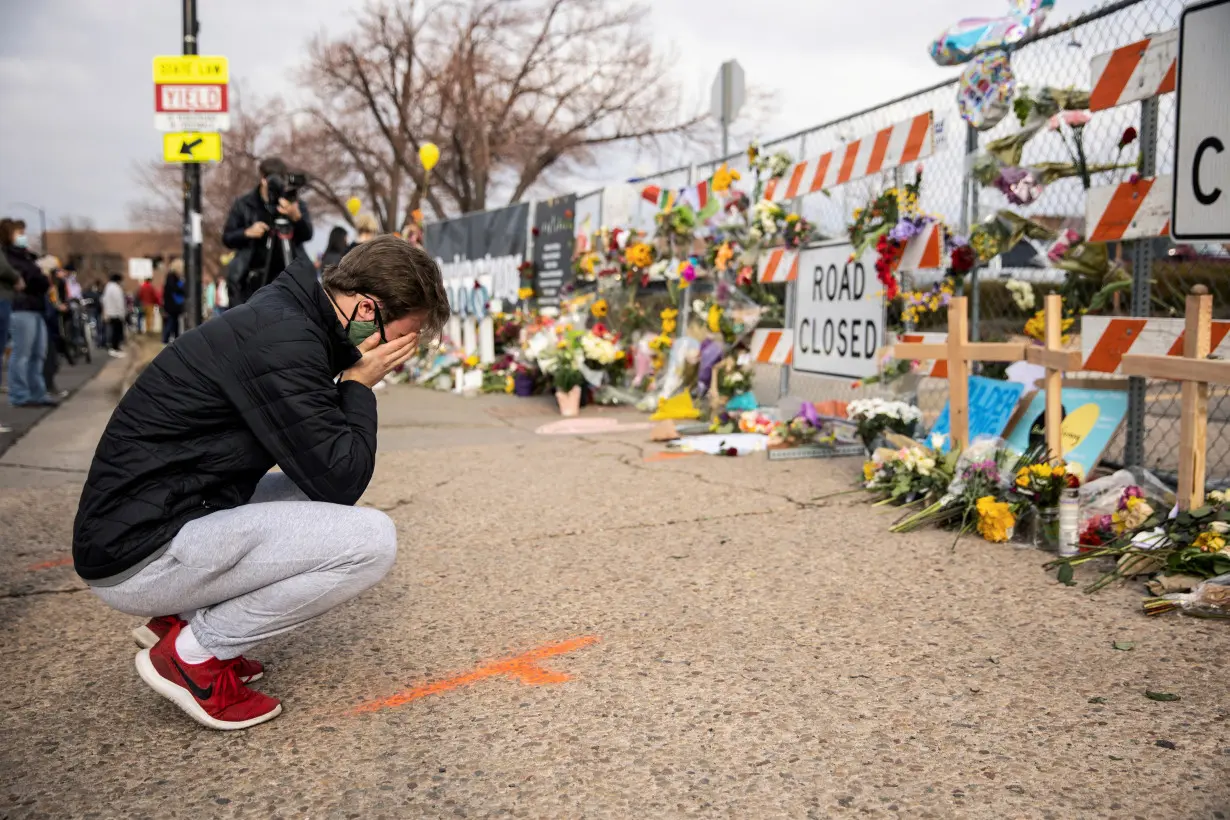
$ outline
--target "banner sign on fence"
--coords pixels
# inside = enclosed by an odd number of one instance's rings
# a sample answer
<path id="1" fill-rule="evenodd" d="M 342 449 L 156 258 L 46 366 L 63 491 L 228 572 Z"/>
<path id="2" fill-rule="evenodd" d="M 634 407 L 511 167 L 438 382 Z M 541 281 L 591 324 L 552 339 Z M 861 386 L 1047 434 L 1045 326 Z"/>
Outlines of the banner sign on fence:
<path id="1" fill-rule="evenodd" d="M 454 313 L 474 315 L 485 312 L 485 306 L 475 304 L 475 284 L 481 297 L 484 291 L 488 299 L 515 301 L 519 286 L 520 266 L 525 257 L 529 204 L 522 203 L 493 211 L 478 212 L 454 219 L 428 224 L 424 230 L 425 247 L 435 258 L 440 268 Z"/>
<path id="2" fill-rule="evenodd" d="M 978 376 L 969 376 L 968 407 L 969 411 L 968 432 L 971 442 L 980 436 L 1000 436 L 1015 412 L 1025 386 L 1018 382 L 996 380 Z M 931 430 L 931 434 L 940 434 L 946 436 L 950 434 L 950 405 L 946 403 L 944 408 Z M 949 441 L 946 439 L 943 449 L 948 450 Z"/>
<path id="3" fill-rule="evenodd" d="M 817 158 L 795 164 L 784 176 L 769 181 L 764 190 L 763 198 L 778 202 L 813 193 L 857 179 L 909 164 L 932 154 L 934 146 L 933 113 L 929 111 L 848 143 L 843 148 L 831 151 Z"/>
<path id="4" fill-rule="evenodd" d="M 1168 236 L 1173 192 L 1173 176 L 1160 176 L 1155 178 L 1143 178 L 1114 185 L 1089 189 L 1086 199 L 1086 225 L 1090 226 L 1089 242 L 1104 242 Z"/>
<path id="5" fill-rule="evenodd" d="M 877 280 L 868 254 L 851 262 L 853 248 L 848 242 L 803 250 L 799 255 L 794 336 L 793 369 L 805 373 L 857 379 L 870 377 L 877 372 L 877 351 L 883 343 L 884 309 L 881 286 Z"/>
<path id="6" fill-rule="evenodd" d="M 576 195 L 569 195 L 539 201 L 535 203 L 533 260 L 535 272 L 534 288 L 538 307 L 558 308 L 560 291 L 572 278 L 572 258 L 575 224 Z"/>
<path id="7" fill-rule="evenodd" d="M 1176 64 L 1178 53 L 1178 30 L 1173 30 L 1119 48 L 1114 51 L 1096 56 L 1091 61 L 1092 90 L 1089 107 L 1091 111 L 1103 110 L 1175 91 L 1176 85 Z"/>
<path id="8" fill-rule="evenodd" d="M 1124 355 L 1155 355 L 1182 356 L 1185 342 L 1185 320 L 1181 318 L 1129 318 L 1085 315 L 1081 319 L 1080 335 L 1082 348 L 1083 370 L 1096 372 L 1113 373 L 1117 371 Z M 1211 329 L 1211 350 L 1213 355 L 1220 358 L 1230 357 L 1230 321 L 1213 321 Z"/>

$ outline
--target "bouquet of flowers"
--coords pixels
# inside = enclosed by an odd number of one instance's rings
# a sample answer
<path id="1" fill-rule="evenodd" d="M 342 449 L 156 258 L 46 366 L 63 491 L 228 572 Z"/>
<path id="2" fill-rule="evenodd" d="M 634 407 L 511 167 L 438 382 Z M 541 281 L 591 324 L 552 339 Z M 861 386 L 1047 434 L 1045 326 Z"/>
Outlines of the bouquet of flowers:
<path id="1" fill-rule="evenodd" d="M 864 465 L 863 470 L 866 489 L 883 496 L 877 504 L 908 504 L 926 500 L 943 492 L 950 482 L 955 459 L 905 436 L 889 433 L 888 438 L 893 447 L 878 448 Z"/>
<path id="2" fill-rule="evenodd" d="M 1209 493 L 1204 506 L 1180 513 L 1176 508 L 1168 513 L 1157 509 L 1135 488 L 1128 487 L 1120 500 L 1120 506 L 1108 522 L 1100 518 L 1093 523 L 1095 529 L 1092 534 L 1088 523 L 1085 529 L 1087 540 L 1113 533 L 1111 540 L 1103 546 L 1088 550 L 1076 556 L 1058 559 L 1047 564 L 1047 568 L 1058 568 L 1060 581 L 1070 584 L 1074 566 L 1105 557 L 1117 559 L 1115 567 L 1085 589 L 1092 593 L 1117 580 L 1157 572 L 1173 575 L 1180 574 L 1209 578 L 1230 572 L 1230 551 L 1226 550 L 1230 533 L 1230 504 L 1225 493 L 1217 491 Z"/>
<path id="3" fill-rule="evenodd" d="M 1079 488 L 1079 477 L 1062 462 L 1054 463 L 1043 462 L 1021 466 L 1015 476 L 1013 492 L 1038 509 L 1043 509 L 1057 507 L 1064 488 Z"/>
<path id="4" fill-rule="evenodd" d="M 947 456 L 955 461 L 951 481 L 930 506 L 900 521 L 892 528 L 892 532 L 909 532 L 931 524 L 944 528 L 955 527 L 958 533 L 953 545 L 965 534 L 975 529 L 988 541 L 1003 542 L 1010 538 L 1023 502 L 1011 498 L 1008 491 L 1009 477 L 1018 473 L 1038 456 L 1038 449 L 1018 456 L 998 439 L 979 439 L 958 456 L 950 452 Z"/>
<path id="5" fill-rule="evenodd" d="M 797 447 L 805 444 L 822 441 L 829 443 L 836 441 L 835 433 L 827 432 L 814 404 L 810 402 L 803 402 L 798 415 L 789 421 L 776 424 L 770 436 L 770 446 L 787 447 Z"/>
<path id="6" fill-rule="evenodd" d="M 847 409 L 849 418 L 857 424 L 858 435 L 869 452 L 872 448 L 872 443 L 886 432 L 893 432 L 906 436 L 912 436 L 922 415 L 918 408 L 904 402 L 874 398 L 857 400 L 849 403 Z"/>

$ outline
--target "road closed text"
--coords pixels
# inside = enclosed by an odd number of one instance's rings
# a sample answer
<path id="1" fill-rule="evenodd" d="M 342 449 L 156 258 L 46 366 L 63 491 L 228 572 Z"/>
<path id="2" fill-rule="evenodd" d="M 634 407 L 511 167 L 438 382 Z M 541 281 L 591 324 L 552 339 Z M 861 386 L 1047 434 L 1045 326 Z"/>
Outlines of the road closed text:
<path id="1" fill-rule="evenodd" d="M 882 344 L 883 310 L 880 286 L 871 269 L 862 259 L 850 261 L 852 249 L 848 244 L 805 250 L 800 258 L 800 277 L 797 283 L 799 304 L 795 329 L 795 368 L 805 372 L 853 378 L 864 378 L 876 372 L 876 353 Z"/>

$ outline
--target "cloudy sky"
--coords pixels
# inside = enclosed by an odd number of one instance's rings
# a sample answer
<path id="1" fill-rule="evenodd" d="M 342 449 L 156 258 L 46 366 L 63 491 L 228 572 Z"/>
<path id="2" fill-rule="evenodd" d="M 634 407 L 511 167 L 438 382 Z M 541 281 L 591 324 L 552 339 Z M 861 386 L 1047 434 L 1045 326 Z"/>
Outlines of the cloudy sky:
<path id="1" fill-rule="evenodd" d="M 68 217 L 87 217 L 102 229 L 128 228 L 128 205 L 143 196 L 134 181 L 134 165 L 161 156 L 161 136 L 153 129 L 151 57 L 181 51 L 179 4 L 168 0 L 42 0 L 11 3 L 0 36 L 0 84 L 4 108 L 0 121 L 0 212 L 34 216 L 15 203 L 26 202 L 45 207 L 50 228 Z M 736 0 L 652 0 L 648 13 L 654 34 L 677 55 L 676 74 L 680 85 L 698 100 L 705 100 L 719 63 L 734 56 L 744 67 L 748 83 L 776 93 L 776 113 L 758 129 L 765 138 L 797 130 L 953 76 L 957 70 L 935 67 L 925 49 L 940 31 L 961 17 L 1001 14 L 1004 0 L 783 0 L 767 4 Z M 313 34 L 343 30 L 363 0 L 198 0 L 202 53 L 226 55 L 230 61 L 231 79 L 257 95 L 293 92 L 293 72 Z M 609 179 L 702 157 L 639 156 L 610 169 Z M 1096 0 L 1059 0 L 1052 22 L 1087 11 Z"/>

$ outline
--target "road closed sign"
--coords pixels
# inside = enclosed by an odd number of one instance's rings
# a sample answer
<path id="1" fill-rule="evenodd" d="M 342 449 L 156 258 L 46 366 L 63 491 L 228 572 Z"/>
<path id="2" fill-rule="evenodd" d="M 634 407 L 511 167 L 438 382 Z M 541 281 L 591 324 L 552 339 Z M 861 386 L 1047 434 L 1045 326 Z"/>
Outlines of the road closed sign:
<path id="1" fill-rule="evenodd" d="M 799 257 L 799 272 L 797 282 L 793 369 L 800 372 L 844 378 L 861 379 L 877 373 L 877 351 L 883 343 L 884 325 L 884 309 L 881 285 L 876 278 L 871 251 L 860 259 L 851 261 L 852 247 L 848 242 L 803 250 Z"/>
<path id="2" fill-rule="evenodd" d="M 1171 233 L 1174 238 L 1185 241 L 1213 241 L 1230 240 L 1230 82 L 1230 0 L 1211 0 L 1188 5 L 1181 14 L 1178 61 L 1176 145 Z"/>

